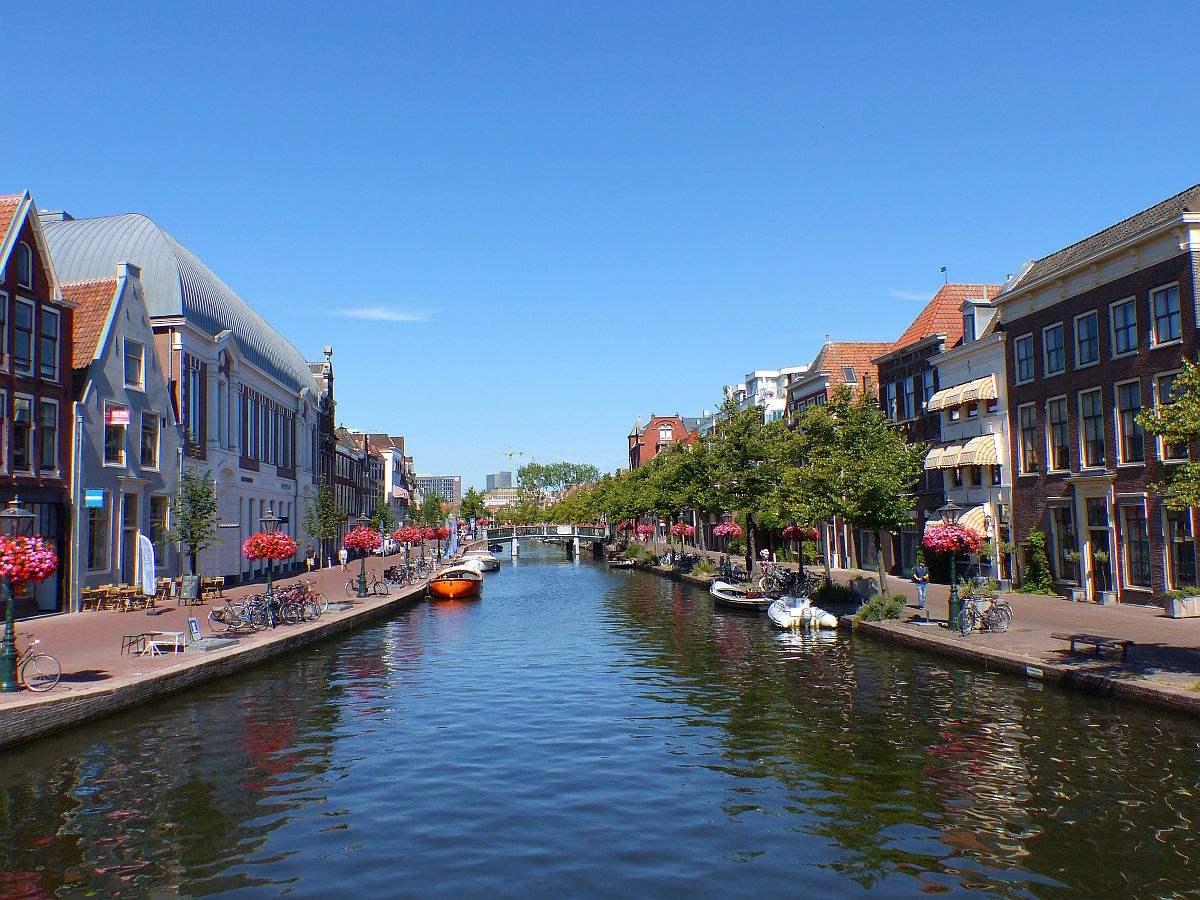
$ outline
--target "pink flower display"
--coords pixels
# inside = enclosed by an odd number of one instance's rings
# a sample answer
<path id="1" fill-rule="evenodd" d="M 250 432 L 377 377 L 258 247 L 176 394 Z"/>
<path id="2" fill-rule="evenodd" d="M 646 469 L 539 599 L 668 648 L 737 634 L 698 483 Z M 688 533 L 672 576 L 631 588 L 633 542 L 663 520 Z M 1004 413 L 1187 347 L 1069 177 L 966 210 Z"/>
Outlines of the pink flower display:
<path id="1" fill-rule="evenodd" d="M 967 553 L 977 552 L 982 542 L 982 536 L 972 528 L 956 524 L 944 524 L 929 527 L 925 532 L 922 543 L 925 548 L 938 553 L 948 553 L 952 552 Z"/>
<path id="2" fill-rule="evenodd" d="M 354 550 L 373 551 L 382 545 L 382 536 L 378 531 L 365 527 L 356 527 L 347 534 L 344 540 L 344 546 L 348 549 Z"/>
<path id="3" fill-rule="evenodd" d="M 39 535 L 29 537 L 0 537 L 0 575 L 7 576 L 15 586 L 24 583 L 39 583 L 53 575 L 58 566 L 58 559 L 53 549 Z"/>
<path id="4" fill-rule="evenodd" d="M 717 536 L 729 537 L 734 539 L 739 538 L 743 535 L 743 530 L 741 526 L 735 522 L 726 522 L 718 525 L 713 529 L 713 534 Z"/>
<path id="5" fill-rule="evenodd" d="M 398 543 L 409 544 L 419 543 L 422 539 L 423 533 L 421 529 L 411 526 L 404 526 L 393 532 L 392 536 Z"/>
<path id="6" fill-rule="evenodd" d="M 261 559 L 280 560 L 287 560 L 295 557 L 297 550 L 297 544 L 290 536 L 281 532 L 268 533 L 262 532 L 253 535 L 244 542 L 242 550 L 243 556 L 248 560 L 252 561 Z"/>
<path id="7" fill-rule="evenodd" d="M 636 526 L 636 533 L 641 536 L 645 537 L 651 535 L 654 531 L 654 527 L 646 523 L 643 523 Z"/>
<path id="8" fill-rule="evenodd" d="M 634 526 L 632 522 L 628 520 L 624 520 L 619 522 L 617 526 L 617 531 L 627 531 L 632 530 Z"/>
<path id="9" fill-rule="evenodd" d="M 789 525 L 783 529 L 782 535 L 785 540 L 802 540 L 815 541 L 818 537 L 818 533 L 816 528 L 811 528 L 798 525 Z"/>
<path id="10" fill-rule="evenodd" d="M 694 527 L 689 524 L 681 523 L 675 523 L 670 530 L 673 535 L 684 537 L 690 537 L 694 535 L 695 531 Z"/>
<path id="11" fill-rule="evenodd" d="M 438 526 L 434 531 L 434 538 L 440 540 L 444 540 L 448 538 L 450 534 L 449 529 L 444 526 Z"/>

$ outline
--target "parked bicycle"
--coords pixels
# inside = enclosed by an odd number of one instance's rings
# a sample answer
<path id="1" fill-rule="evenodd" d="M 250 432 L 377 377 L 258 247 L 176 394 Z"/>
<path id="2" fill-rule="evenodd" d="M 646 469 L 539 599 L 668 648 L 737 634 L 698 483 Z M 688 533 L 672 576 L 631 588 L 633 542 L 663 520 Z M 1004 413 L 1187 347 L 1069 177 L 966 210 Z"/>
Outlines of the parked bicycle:
<path id="1" fill-rule="evenodd" d="M 964 637 L 973 631 L 1002 633 L 1008 629 L 1013 617 L 1013 613 L 1010 603 L 1002 598 L 984 596 L 980 597 L 967 596 L 963 602 L 963 606 L 956 623 L 957 629 Z"/>
<path id="2" fill-rule="evenodd" d="M 781 595 L 798 596 L 807 596 L 819 587 L 819 581 L 804 571 L 792 571 L 775 564 L 766 564 L 757 582 L 757 586 L 764 594 L 775 596 Z"/>
<path id="3" fill-rule="evenodd" d="M 366 576 L 366 592 L 368 595 L 385 596 L 389 593 L 388 584 L 377 575 L 368 572 Z M 357 596 L 359 585 L 359 576 L 354 576 L 347 580 L 345 588 L 347 596 Z"/>
<path id="4" fill-rule="evenodd" d="M 40 639 L 29 639 L 24 651 L 18 650 L 17 662 L 18 684 L 23 684 L 31 690 L 37 692 L 49 691 L 58 684 L 61 677 L 61 666 L 57 659 L 48 654 L 36 651 L 35 646 L 40 643 Z"/>

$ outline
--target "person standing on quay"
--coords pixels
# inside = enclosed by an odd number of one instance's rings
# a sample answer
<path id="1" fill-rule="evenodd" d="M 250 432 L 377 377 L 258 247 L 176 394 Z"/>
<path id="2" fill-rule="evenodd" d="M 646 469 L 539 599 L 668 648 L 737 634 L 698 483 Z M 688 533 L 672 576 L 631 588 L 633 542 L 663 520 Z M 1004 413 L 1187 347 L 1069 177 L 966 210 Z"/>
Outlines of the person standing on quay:
<path id="1" fill-rule="evenodd" d="M 917 589 L 918 609 L 923 612 L 925 609 L 925 601 L 927 586 L 929 582 L 929 572 L 927 568 L 923 556 L 918 561 L 917 565 L 913 572 L 912 579 L 915 584 Z"/>
<path id="2" fill-rule="evenodd" d="M 311 545 L 307 545 L 306 550 L 306 564 L 308 573 L 311 574 L 314 564 L 314 557 Z"/>
<path id="3" fill-rule="evenodd" d="M 346 571 L 346 569 L 349 557 L 348 551 L 344 546 L 338 551 L 338 556 L 342 571 Z"/>

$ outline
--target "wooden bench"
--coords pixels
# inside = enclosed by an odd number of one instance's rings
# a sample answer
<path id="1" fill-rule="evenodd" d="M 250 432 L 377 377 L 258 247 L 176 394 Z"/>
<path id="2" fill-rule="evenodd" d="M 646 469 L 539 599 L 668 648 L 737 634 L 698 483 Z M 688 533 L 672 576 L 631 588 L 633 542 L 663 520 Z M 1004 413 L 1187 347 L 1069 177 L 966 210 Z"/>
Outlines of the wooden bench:
<path id="1" fill-rule="evenodd" d="M 1077 644 L 1089 644 L 1094 646 L 1096 656 L 1100 656 L 1102 649 L 1121 650 L 1121 661 L 1125 662 L 1129 648 L 1134 645 L 1135 641 L 1087 634 L 1080 634 L 1052 633 L 1051 638 L 1070 643 L 1070 652 L 1075 653 Z"/>

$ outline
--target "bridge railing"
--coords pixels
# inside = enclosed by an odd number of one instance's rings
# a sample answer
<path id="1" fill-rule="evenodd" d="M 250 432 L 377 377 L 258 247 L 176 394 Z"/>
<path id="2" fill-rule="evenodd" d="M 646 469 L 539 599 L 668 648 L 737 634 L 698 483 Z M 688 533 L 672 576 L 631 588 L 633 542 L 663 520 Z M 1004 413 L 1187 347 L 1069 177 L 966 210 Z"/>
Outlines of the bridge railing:
<path id="1" fill-rule="evenodd" d="M 578 537 L 596 540 L 603 539 L 608 535 L 605 526 L 589 525 L 518 525 L 516 526 L 494 526 L 487 529 L 488 539 L 500 541 L 524 538 L 569 538 Z"/>

